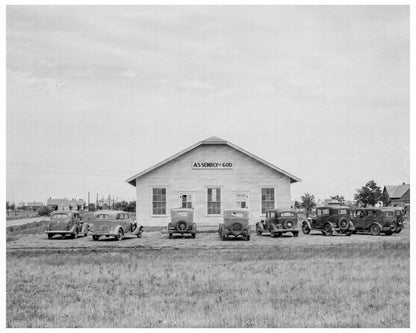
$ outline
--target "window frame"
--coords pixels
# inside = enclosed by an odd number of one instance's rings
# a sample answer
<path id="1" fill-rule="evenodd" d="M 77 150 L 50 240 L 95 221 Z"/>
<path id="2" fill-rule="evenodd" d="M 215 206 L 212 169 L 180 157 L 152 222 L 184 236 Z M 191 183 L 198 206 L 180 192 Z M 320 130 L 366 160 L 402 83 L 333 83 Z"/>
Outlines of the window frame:
<path id="1" fill-rule="evenodd" d="M 204 187 L 206 188 L 205 192 L 205 213 L 207 217 L 220 216 L 221 216 L 222 212 L 222 186 L 218 185 L 208 185 Z M 220 200 L 218 201 L 213 201 L 209 202 L 208 200 L 209 198 L 209 194 L 208 196 L 209 189 L 217 189 L 219 190 L 219 194 Z M 209 212 L 209 203 L 219 203 L 219 213 L 214 213 L 216 214 L 210 213 Z"/>
<path id="2" fill-rule="evenodd" d="M 169 214 L 167 214 L 168 210 L 167 205 L 167 186 L 152 186 L 151 189 L 150 193 L 151 197 L 151 205 L 150 210 L 151 208 L 151 216 L 154 217 L 165 217 Z M 165 201 L 154 201 L 154 190 L 165 190 Z M 160 214 L 155 213 L 154 203 L 162 203 L 164 202 L 165 206 L 164 207 L 165 212 Z M 155 209 L 159 209 L 161 208 L 157 208 Z"/>
<path id="3" fill-rule="evenodd" d="M 260 188 L 260 211 L 261 215 L 263 215 L 269 210 L 277 209 L 276 208 L 276 196 L 277 192 L 276 190 L 276 186 L 266 185 L 262 185 Z M 263 202 L 271 203 L 271 200 L 267 200 L 263 201 L 263 189 L 272 189 L 273 191 L 273 206 L 271 207 L 264 206 L 264 212 L 263 209 Z"/>

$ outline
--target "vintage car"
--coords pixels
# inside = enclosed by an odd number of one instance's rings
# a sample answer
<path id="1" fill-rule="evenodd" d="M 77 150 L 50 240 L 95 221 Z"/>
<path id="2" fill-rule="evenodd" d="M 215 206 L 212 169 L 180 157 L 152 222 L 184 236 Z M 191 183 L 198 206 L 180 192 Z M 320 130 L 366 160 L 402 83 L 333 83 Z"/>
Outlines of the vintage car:
<path id="1" fill-rule="evenodd" d="M 124 236 L 128 234 L 136 236 L 139 238 L 142 237 L 143 227 L 138 225 L 136 221 L 130 216 L 130 213 L 122 211 L 107 211 L 104 210 L 95 212 L 89 220 L 89 233 L 92 237 L 93 240 L 97 241 L 101 236 L 110 237 L 110 236 L 115 237 L 118 241 L 122 240 Z"/>
<path id="2" fill-rule="evenodd" d="M 316 207 L 316 216 L 306 221 L 302 221 L 302 230 L 304 234 L 309 234 L 311 230 L 319 230 L 323 234 L 327 236 L 332 236 L 334 231 L 350 236 L 355 229 L 353 224 L 351 221 L 351 208 L 347 206 L 335 205 Z"/>
<path id="3" fill-rule="evenodd" d="M 283 234 L 288 232 L 292 233 L 294 237 L 298 237 L 299 231 L 297 227 L 298 223 L 298 216 L 296 212 L 292 210 L 270 210 L 266 212 L 265 220 L 260 220 L 262 221 L 256 223 L 256 231 L 257 235 L 261 235 L 265 233 L 270 233 L 271 237 L 279 237 Z"/>
<path id="4" fill-rule="evenodd" d="M 366 208 L 362 208 L 356 209 L 354 218 L 352 219 L 356 232 L 369 232 L 373 235 L 380 235 L 380 233 L 384 233 L 386 235 L 392 235 L 394 231 L 396 223 L 396 218 L 394 209 L 389 208 L 370 207 Z"/>
<path id="5" fill-rule="evenodd" d="M 396 221 L 394 231 L 396 233 L 400 233 L 403 228 L 405 228 L 404 216 L 406 215 L 406 211 L 405 208 L 401 207 L 387 207 L 385 208 L 393 209 L 395 213 Z"/>
<path id="6" fill-rule="evenodd" d="M 79 233 L 84 234 L 82 235 L 87 236 L 88 230 L 88 223 L 84 223 L 78 211 L 65 211 L 57 210 L 59 211 L 54 211 L 50 214 L 50 218 L 46 233 L 49 239 L 56 235 L 61 235 L 63 239 L 65 236 L 69 236 L 72 238 L 76 238 Z"/>
<path id="7" fill-rule="evenodd" d="M 237 238 L 241 238 L 249 241 L 250 239 L 249 213 L 249 211 L 244 209 L 238 209 L 234 210 L 224 210 L 223 215 L 223 223 L 220 224 L 218 232 L 220 237 L 223 241 L 230 237 Z"/>
<path id="8" fill-rule="evenodd" d="M 173 234 L 178 233 L 182 235 L 186 234 L 190 234 L 194 238 L 196 237 L 197 227 L 196 223 L 194 221 L 194 210 L 190 208 L 176 208 L 171 210 L 171 221 L 168 225 L 168 230 L 169 238 L 173 238 Z"/>

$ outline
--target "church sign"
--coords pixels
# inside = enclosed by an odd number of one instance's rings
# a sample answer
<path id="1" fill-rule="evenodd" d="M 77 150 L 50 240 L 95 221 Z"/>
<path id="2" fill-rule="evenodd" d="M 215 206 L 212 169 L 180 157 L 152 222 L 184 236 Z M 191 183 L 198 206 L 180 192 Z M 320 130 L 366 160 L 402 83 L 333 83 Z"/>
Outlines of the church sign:
<path id="1" fill-rule="evenodd" d="M 218 169 L 222 170 L 227 169 L 231 169 L 233 168 L 233 164 L 230 162 L 224 162 L 221 161 L 217 162 L 193 162 L 192 165 L 192 169 L 198 170 L 205 169 Z"/>

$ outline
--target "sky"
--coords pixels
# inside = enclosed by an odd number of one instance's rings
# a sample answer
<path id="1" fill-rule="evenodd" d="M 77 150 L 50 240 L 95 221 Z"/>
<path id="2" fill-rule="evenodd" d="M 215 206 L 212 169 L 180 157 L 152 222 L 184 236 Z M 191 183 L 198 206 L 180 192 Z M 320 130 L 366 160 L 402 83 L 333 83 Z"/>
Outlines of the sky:
<path id="1" fill-rule="evenodd" d="M 124 181 L 129 177 L 202 140 L 214 136 L 227 140 L 303 180 L 292 185 L 292 200 L 307 192 L 322 200 L 336 194 L 352 200 L 357 189 L 372 179 L 380 186 L 410 182 L 409 33 L 409 6 L 6 6 L 6 199 L 15 202 L 41 201 L 46 203 L 47 198 L 87 198 L 89 191 L 92 198 L 111 195 L 118 199 L 135 200 L 135 188 Z"/>

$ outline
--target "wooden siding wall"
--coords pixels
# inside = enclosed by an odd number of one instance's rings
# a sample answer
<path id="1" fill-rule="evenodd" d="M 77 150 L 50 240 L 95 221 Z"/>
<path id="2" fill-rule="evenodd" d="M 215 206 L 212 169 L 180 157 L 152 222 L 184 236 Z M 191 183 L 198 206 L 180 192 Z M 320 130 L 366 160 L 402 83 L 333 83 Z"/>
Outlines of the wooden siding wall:
<path id="1" fill-rule="evenodd" d="M 222 220 L 223 209 L 233 209 L 234 191 L 249 192 L 249 201 L 248 206 L 250 213 L 250 224 L 254 224 L 259 219 L 261 211 L 261 187 L 275 187 L 275 208 L 290 208 L 290 178 L 272 169 L 242 153 L 226 145 L 202 145 L 136 180 L 136 219 L 144 226 L 166 226 L 170 221 L 170 209 L 179 207 L 180 203 L 179 192 L 192 192 L 194 199 L 195 218 L 196 222 L 202 225 L 218 225 Z M 152 187 L 166 187 L 167 212 L 166 216 L 152 216 Z M 207 189 L 211 187 L 221 186 L 221 216 L 207 215 Z M 192 170 L 192 163 L 197 161 L 204 162 L 233 162 L 233 169 L 227 170 Z"/>

